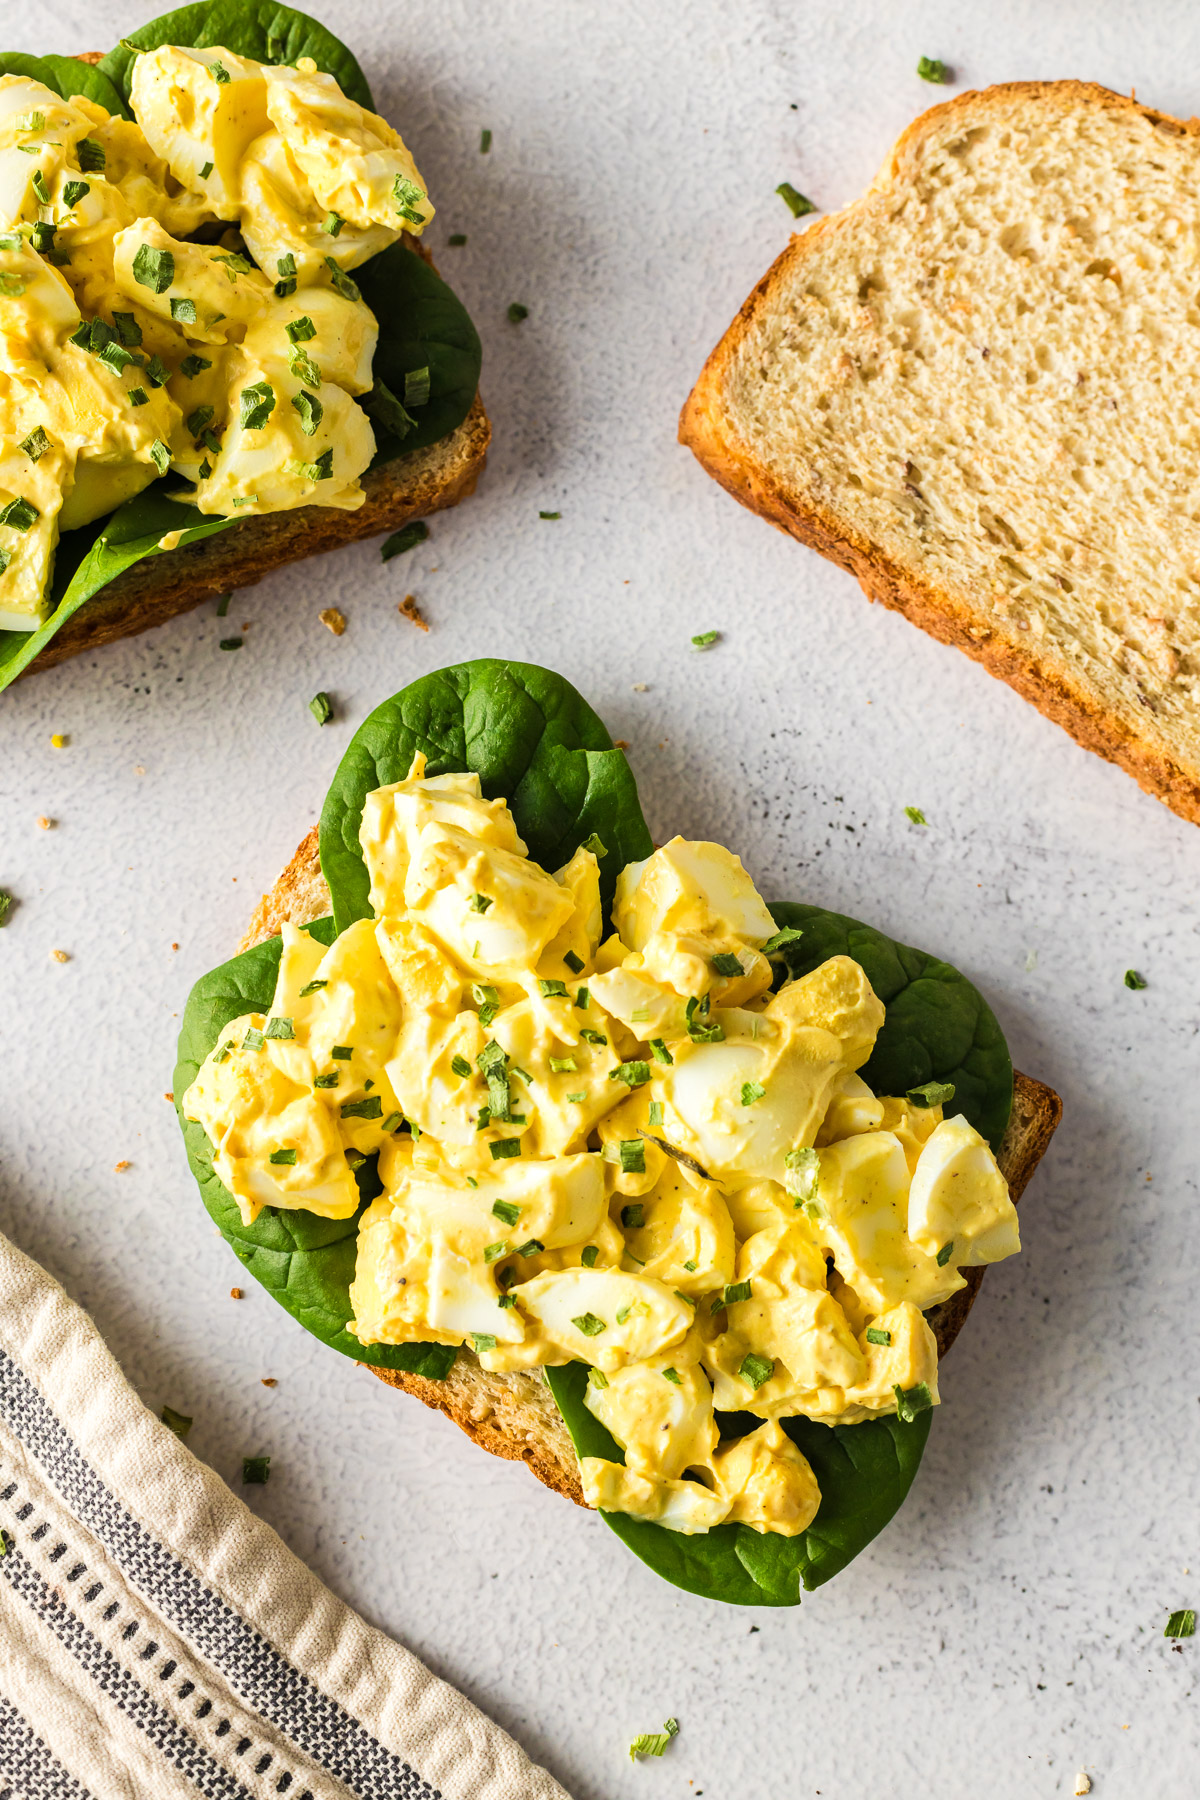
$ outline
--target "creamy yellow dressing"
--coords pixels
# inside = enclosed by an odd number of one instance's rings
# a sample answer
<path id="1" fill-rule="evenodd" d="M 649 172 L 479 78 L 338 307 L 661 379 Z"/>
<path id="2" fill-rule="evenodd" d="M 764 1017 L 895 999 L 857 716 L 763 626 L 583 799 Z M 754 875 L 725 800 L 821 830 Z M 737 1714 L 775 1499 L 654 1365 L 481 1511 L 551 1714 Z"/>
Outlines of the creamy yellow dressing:
<path id="1" fill-rule="evenodd" d="M 382 1191 L 360 1217 L 351 1329 L 363 1344 L 436 1342 L 464 1347 L 493 1371 L 588 1363 L 587 1403 L 624 1451 L 624 1464 L 585 1456 L 580 1472 L 588 1501 L 693 1534 L 730 1520 L 788 1536 L 806 1529 L 821 1502 L 814 1473 L 779 1423 L 790 1416 L 848 1425 L 937 1400 L 937 1345 L 923 1312 L 964 1285 L 959 1271 L 1018 1251 L 1017 1215 L 989 1147 L 962 1116 L 872 1093 L 861 1077 L 885 1014 L 861 966 L 842 955 L 780 986 L 774 923 L 737 858 L 719 845 L 676 839 L 618 876 L 613 934 L 603 943 L 597 856 L 587 847 L 553 875 L 531 862 L 505 801 L 483 799 L 475 774 L 428 776 L 419 755 L 406 779 L 367 796 L 360 835 L 376 918 L 354 924 L 329 949 L 287 924 L 273 1009 L 229 1023 L 183 1101 L 213 1142 L 214 1166 L 250 1224 L 264 1205 L 350 1218 L 359 1204 L 352 1168 L 376 1150 Z M 744 1412 L 762 1423 L 723 1444 L 714 1414 Z"/>
<path id="2" fill-rule="evenodd" d="M 197 488 L 185 496 L 207 514 L 247 516 L 313 504 L 355 510 L 365 501 L 360 479 L 376 450 L 372 426 L 356 399 L 370 388 L 378 325 L 347 272 L 434 216 L 420 177 L 400 136 L 304 58 L 293 69 L 260 64 L 223 49 L 163 47 L 136 57 L 128 122 L 79 95 L 65 101 L 28 76 L 0 76 L 0 629 L 33 630 L 45 618 L 57 536 L 106 514 L 170 469 Z"/>

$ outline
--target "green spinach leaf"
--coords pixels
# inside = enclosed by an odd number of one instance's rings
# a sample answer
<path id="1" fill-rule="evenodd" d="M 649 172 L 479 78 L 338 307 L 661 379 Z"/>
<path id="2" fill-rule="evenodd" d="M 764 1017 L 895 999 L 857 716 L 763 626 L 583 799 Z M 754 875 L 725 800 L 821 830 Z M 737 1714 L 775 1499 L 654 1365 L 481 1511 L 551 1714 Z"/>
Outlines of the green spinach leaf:
<path id="1" fill-rule="evenodd" d="M 0 75 L 24 76 L 39 82 L 64 99 L 79 95 L 96 102 L 112 113 L 125 118 L 131 117 L 120 92 L 98 66 L 89 65 L 74 58 L 53 54 L 41 57 L 14 52 L 0 54 Z"/>
<path id="2" fill-rule="evenodd" d="M 744 1605 L 792 1606 L 800 1602 L 802 1589 L 814 1590 L 842 1570 L 890 1521 L 906 1496 L 920 1462 L 930 1428 L 931 1412 L 906 1425 L 893 1418 L 831 1428 L 800 1418 L 784 1421 L 784 1428 L 810 1462 L 823 1497 L 815 1519 L 805 1532 L 793 1538 L 758 1533 L 746 1525 L 730 1523 L 691 1537 L 622 1514 L 602 1513 L 605 1522 L 642 1561 L 671 1583 L 706 1598 Z M 623 1451 L 586 1405 L 587 1368 L 581 1363 L 546 1370 L 547 1379 L 579 1455 L 624 1462 Z M 752 1429 L 759 1421 L 739 1414 L 733 1432 Z"/>
<path id="3" fill-rule="evenodd" d="M 350 1220 L 325 1220 L 305 1211 L 264 1210 L 250 1227 L 244 1226 L 236 1203 L 213 1169 L 211 1144 L 201 1125 L 183 1118 L 182 1099 L 226 1023 L 249 1011 L 267 1011 L 273 998 L 282 940 L 273 937 L 205 975 L 192 990 L 183 1015 L 174 1080 L 177 1113 L 184 1133 L 189 1163 L 209 1213 L 248 1271 L 309 1331 L 336 1350 L 359 1361 L 444 1380 L 457 1352 L 443 1345 L 363 1346 L 346 1329 L 352 1315 L 348 1289 L 354 1273 L 358 1217 L 380 1188 L 371 1158 L 357 1174 L 364 1204 Z M 333 942 L 332 920 L 324 919 L 309 928 L 322 943 Z"/>
<path id="4" fill-rule="evenodd" d="M 378 443 L 372 467 L 440 441 L 463 422 L 478 389 L 482 355 L 480 339 L 466 308 L 436 271 L 402 243 L 397 241 L 353 273 L 363 298 L 379 322 L 379 338 L 372 367 L 375 379 L 401 400 L 405 394 L 407 374 L 427 367 L 429 371 L 429 398 L 411 411 L 415 426 L 402 438 L 387 435 L 378 413 L 371 418 Z"/>
<path id="5" fill-rule="evenodd" d="M 175 484 L 169 476 L 128 501 L 102 522 L 63 535 L 57 548 L 51 593 L 55 609 L 34 632 L 0 631 L 0 690 L 16 679 L 71 616 L 118 575 L 147 556 L 159 554 L 160 539 L 169 532 L 181 531 L 180 545 L 193 543 L 235 524 L 232 518 L 206 516 L 191 506 L 167 498 L 164 489 Z"/>
<path id="6" fill-rule="evenodd" d="M 533 665 L 486 659 L 455 666 L 424 676 L 378 707 L 357 731 L 335 775 L 320 820 L 321 863 L 333 897 L 333 914 L 339 932 L 356 919 L 370 917 L 369 880 L 358 839 L 364 799 L 372 789 L 404 779 L 416 750 L 426 753 L 430 775 L 458 770 L 478 771 L 485 796 L 506 798 L 532 859 L 551 871 L 567 861 L 576 848 L 595 833 L 605 848 L 600 860 L 602 899 L 608 913 L 617 874 L 626 863 L 649 856 L 652 846 L 628 763 L 595 713 L 565 678 Z"/>
<path id="7" fill-rule="evenodd" d="M 789 966 L 794 974 L 805 974 L 835 954 L 846 954 L 861 964 L 886 1010 L 886 1019 L 869 1062 L 860 1072 L 870 1087 L 879 1095 L 900 1095 L 931 1080 L 953 1082 L 956 1092 L 950 1111 L 962 1113 L 997 1151 L 1012 1108 L 1012 1065 L 1001 1028 L 983 996 L 957 969 L 928 953 L 900 945 L 872 927 L 818 907 L 782 901 L 769 908 L 780 927 L 800 928 L 804 936 L 790 949 Z"/>
<path id="8" fill-rule="evenodd" d="M 146 51 L 166 44 L 201 48 L 221 45 L 239 55 L 261 62 L 294 65 L 300 57 L 311 57 L 321 71 L 332 74 L 349 97 L 374 111 L 371 90 L 355 57 L 332 33 L 308 15 L 272 0 L 196 0 L 133 31 L 97 65 L 128 100 L 135 52 L 125 47 L 126 43 Z"/>

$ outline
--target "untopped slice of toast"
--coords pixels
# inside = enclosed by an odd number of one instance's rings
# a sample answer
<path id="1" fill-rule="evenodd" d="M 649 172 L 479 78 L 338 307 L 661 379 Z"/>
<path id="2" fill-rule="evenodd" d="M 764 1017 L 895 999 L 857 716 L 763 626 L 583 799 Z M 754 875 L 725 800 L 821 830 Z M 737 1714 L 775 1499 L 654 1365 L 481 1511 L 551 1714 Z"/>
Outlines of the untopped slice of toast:
<path id="1" fill-rule="evenodd" d="M 403 454 L 362 476 L 366 502 L 357 511 L 311 506 L 250 517 L 202 541 L 143 559 L 98 592 L 64 623 L 22 674 L 27 675 L 120 638 L 142 632 L 230 590 L 252 585 L 279 567 L 403 525 L 453 506 L 472 493 L 484 465 L 492 431 L 478 393 L 464 421 L 436 445 Z M 428 263 L 433 260 L 419 241 L 406 232 L 402 240 Z M 93 65 L 101 60 L 102 52 L 81 53 L 76 60 Z"/>
<path id="2" fill-rule="evenodd" d="M 713 351 L 680 417 L 680 439 L 736 498 L 854 574 L 867 593 L 983 663 L 1089 748 L 1118 763 L 1181 816 L 1200 823 L 1200 297 L 1200 120 L 1179 121 L 1093 84 L 1015 83 L 961 95 L 923 114 L 906 130 L 862 199 L 792 238 Z"/>
<path id="3" fill-rule="evenodd" d="M 408 1392 L 453 1420 L 481 1447 L 503 1458 L 523 1461 L 544 1484 L 581 1505 L 585 1504 L 570 1436 L 540 1370 L 497 1373 L 484 1370 L 473 1352 L 462 1348 L 448 1377 L 440 1383 L 417 1375 L 371 1367 L 371 1372 L 388 1384 Z M 284 921 L 300 926 L 328 914 L 332 903 L 319 861 L 318 828 L 311 829 L 271 889 L 259 902 L 239 952 L 279 933 Z M 1019 1200 L 1061 1119 L 1062 1103 L 1053 1089 L 1021 1074 L 1015 1074 L 1013 1110 L 998 1157 L 1015 1203 Z M 938 1341 L 939 1358 L 945 1355 L 962 1327 L 979 1290 L 985 1269 L 963 1270 L 967 1286 L 926 1315 Z"/>

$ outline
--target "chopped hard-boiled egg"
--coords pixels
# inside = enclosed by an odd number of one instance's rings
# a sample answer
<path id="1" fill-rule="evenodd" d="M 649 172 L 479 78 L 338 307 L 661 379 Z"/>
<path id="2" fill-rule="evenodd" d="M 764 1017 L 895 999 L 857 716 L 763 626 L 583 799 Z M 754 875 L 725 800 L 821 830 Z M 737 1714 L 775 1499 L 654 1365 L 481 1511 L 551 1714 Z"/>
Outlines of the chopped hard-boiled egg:
<path id="1" fill-rule="evenodd" d="M 842 1426 L 938 1404 L 936 1338 L 923 1312 L 964 1285 L 959 1270 L 1018 1249 L 1014 1211 L 991 1151 L 965 1119 L 872 1091 L 861 1075 L 885 1015 L 860 965 L 840 955 L 769 992 L 771 919 L 740 864 L 718 846 L 675 841 L 618 880 L 618 934 L 603 941 L 596 856 L 583 849 L 555 874 L 534 865 L 504 799 L 485 799 L 476 774 L 430 775 L 418 754 L 405 778 L 367 796 L 360 831 L 375 917 L 350 926 L 329 948 L 285 924 L 273 1006 L 228 1027 L 182 1103 L 213 1140 L 215 1168 L 249 1219 L 265 1204 L 349 1216 L 359 1204 L 354 1170 L 375 1154 L 381 1191 L 359 1220 L 351 1329 L 364 1345 L 432 1342 L 461 1346 L 495 1373 L 582 1362 L 591 1366 L 586 1402 L 617 1448 L 580 1462 L 588 1502 L 692 1534 L 729 1522 L 785 1536 L 806 1530 L 821 1505 L 818 1481 L 781 1423 L 794 1416 Z M 718 1417 L 745 1414 L 746 1433 L 720 1441 Z"/>
<path id="2" fill-rule="evenodd" d="M 378 325 L 347 271 L 427 223 L 434 211 L 402 138 L 384 121 L 351 100 L 309 58 L 287 67 L 268 66 L 217 45 L 197 49 L 166 45 L 137 54 L 132 71 L 132 119 L 117 118 L 81 95 L 66 102 L 27 76 L 0 75 L 0 379 L 0 442 L 52 441 L 38 474 L 0 494 L 0 514 L 12 499 L 37 506 L 37 522 L 17 546 L 0 534 L 0 629 L 34 630 L 46 616 L 57 535 L 102 517 L 154 481 L 170 475 L 195 487 L 187 497 L 206 515 L 243 517 L 312 505 L 353 510 L 365 503 L 360 480 L 376 451 L 375 431 L 356 399 L 371 390 Z"/>

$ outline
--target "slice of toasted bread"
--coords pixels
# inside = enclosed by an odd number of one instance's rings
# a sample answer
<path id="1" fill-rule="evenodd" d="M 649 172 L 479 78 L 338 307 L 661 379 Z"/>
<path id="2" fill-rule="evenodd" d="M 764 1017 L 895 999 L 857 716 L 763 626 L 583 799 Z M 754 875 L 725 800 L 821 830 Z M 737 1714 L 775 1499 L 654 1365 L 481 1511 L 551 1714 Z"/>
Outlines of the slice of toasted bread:
<path id="1" fill-rule="evenodd" d="M 1118 763 L 1181 816 L 1200 823 L 1200 520 L 1192 497 L 1200 477 L 1200 444 L 1189 428 L 1200 392 L 1193 211 L 1200 170 L 1200 121 L 1181 122 L 1093 84 L 1016 83 L 962 95 L 921 115 L 903 134 L 862 199 L 792 238 L 714 350 L 681 414 L 679 438 L 734 497 L 854 574 L 868 594 L 981 662 L 1089 748 Z"/>
<path id="2" fill-rule="evenodd" d="M 478 393 L 465 420 L 437 444 L 399 456 L 362 477 L 367 502 L 355 512 L 312 506 L 245 519 L 202 541 L 141 560 L 81 606 L 23 671 L 25 676 L 117 639 L 142 632 L 230 590 L 253 585 L 280 566 L 400 527 L 410 520 L 452 507 L 472 493 L 484 464 L 492 430 Z M 428 263 L 433 259 L 419 241 L 406 232 L 403 241 Z M 101 61 L 101 52 L 81 53 L 76 60 L 92 65 Z"/>
<path id="3" fill-rule="evenodd" d="M 407 1391 L 450 1418 L 484 1449 L 507 1459 L 524 1461 L 542 1483 L 583 1506 L 577 1461 L 569 1435 L 540 1370 L 496 1373 L 484 1370 L 473 1352 L 463 1348 L 446 1380 L 439 1382 L 401 1372 L 372 1368 L 371 1372 L 390 1385 Z M 331 901 L 319 860 L 318 827 L 311 828 L 270 891 L 262 897 L 238 950 L 243 951 L 278 933 L 285 920 L 300 926 L 329 913 Z M 1019 1200 L 1061 1119 L 1062 1103 L 1052 1088 L 1016 1073 L 1012 1114 L 998 1158 L 1015 1202 Z M 927 1315 L 938 1342 L 939 1357 L 945 1355 L 964 1324 L 986 1271 L 977 1267 L 964 1271 L 967 1286 Z"/>

